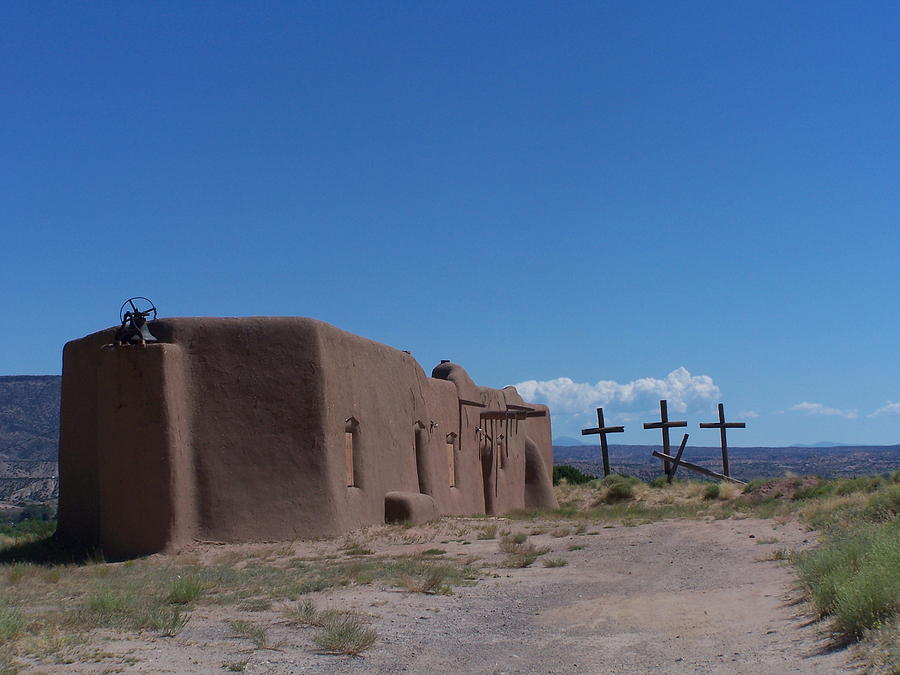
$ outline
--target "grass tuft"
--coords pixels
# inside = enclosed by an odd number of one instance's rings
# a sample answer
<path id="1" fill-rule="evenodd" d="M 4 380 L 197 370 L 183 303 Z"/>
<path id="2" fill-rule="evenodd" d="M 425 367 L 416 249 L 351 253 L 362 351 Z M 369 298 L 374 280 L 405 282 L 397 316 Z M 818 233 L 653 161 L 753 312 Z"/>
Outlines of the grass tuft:
<path id="1" fill-rule="evenodd" d="M 228 622 L 233 631 L 240 636 L 251 640 L 258 649 L 264 649 L 268 648 L 268 637 L 264 628 L 250 621 L 244 620 L 232 620 Z"/>
<path id="2" fill-rule="evenodd" d="M 322 649 L 330 653 L 339 654 L 358 655 L 372 646 L 377 638 L 377 633 L 372 629 L 367 627 L 359 615 L 347 613 L 330 616 L 320 630 L 314 634 L 313 639 Z"/>
<path id="3" fill-rule="evenodd" d="M 546 558 L 541 562 L 545 568 L 551 568 L 562 567 L 568 565 L 568 561 L 564 559 L 560 558 Z"/>
<path id="4" fill-rule="evenodd" d="M 495 523 L 484 527 L 480 531 L 477 536 L 477 539 L 482 540 L 492 540 L 496 538 L 497 534 L 498 527 Z"/>
<path id="5" fill-rule="evenodd" d="M 404 575 L 401 580 L 403 588 L 410 592 L 430 594 L 449 594 L 451 590 L 450 586 L 446 584 L 448 574 L 445 568 L 437 567 L 426 570 L 424 574 L 419 576 Z"/>
<path id="6" fill-rule="evenodd" d="M 193 602 L 198 599 L 203 592 L 205 587 L 204 582 L 196 576 L 190 575 L 185 576 L 178 576 L 171 582 L 167 598 L 169 603 L 185 605 Z"/>

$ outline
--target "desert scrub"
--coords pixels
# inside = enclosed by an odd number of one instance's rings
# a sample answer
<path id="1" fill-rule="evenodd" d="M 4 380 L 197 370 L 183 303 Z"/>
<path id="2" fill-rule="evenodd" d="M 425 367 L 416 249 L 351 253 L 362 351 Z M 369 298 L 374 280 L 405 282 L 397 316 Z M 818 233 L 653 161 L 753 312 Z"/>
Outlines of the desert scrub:
<path id="1" fill-rule="evenodd" d="M 9 641 L 19 636 L 23 631 L 25 627 L 25 622 L 20 610 L 11 606 L 0 600 L 0 646 Z"/>
<path id="2" fill-rule="evenodd" d="M 504 535 L 498 543 L 498 549 L 504 553 L 517 553 L 521 551 L 526 544 L 528 536 L 523 533 L 518 533 L 516 534 L 512 534 Z"/>
<path id="3" fill-rule="evenodd" d="M 377 633 L 372 629 L 367 627 L 362 617 L 353 613 L 331 615 L 325 622 L 321 629 L 314 634 L 313 639 L 316 644 L 329 653 L 358 655 L 372 646 L 377 638 Z"/>
<path id="4" fill-rule="evenodd" d="M 900 519 L 887 523 L 870 523 L 840 535 L 832 535 L 821 548 L 798 555 L 797 563 L 801 578 L 807 588 L 816 606 L 823 615 L 833 616 L 840 631 L 851 637 L 860 637 L 865 629 L 875 629 L 892 622 L 900 611 L 900 548 Z"/>
<path id="5" fill-rule="evenodd" d="M 423 574 L 418 576 L 404 575 L 401 580 L 402 585 L 404 589 L 410 592 L 430 594 L 448 594 L 452 593 L 452 587 L 445 583 L 447 579 L 447 569 L 436 567 L 428 570 Z"/>
<path id="6" fill-rule="evenodd" d="M 496 538 L 497 534 L 498 526 L 495 524 L 491 524 L 486 526 L 481 529 L 477 536 L 477 540 L 492 540 Z"/>
<path id="7" fill-rule="evenodd" d="M 512 568 L 521 568 L 530 566 L 539 556 L 550 551 L 550 548 L 538 548 L 527 541 L 527 536 L 522 533 L 514 535 L 507 535 L 502 538 L 498 544 L 498 549 L 507 555 L 500 566 Z"/>

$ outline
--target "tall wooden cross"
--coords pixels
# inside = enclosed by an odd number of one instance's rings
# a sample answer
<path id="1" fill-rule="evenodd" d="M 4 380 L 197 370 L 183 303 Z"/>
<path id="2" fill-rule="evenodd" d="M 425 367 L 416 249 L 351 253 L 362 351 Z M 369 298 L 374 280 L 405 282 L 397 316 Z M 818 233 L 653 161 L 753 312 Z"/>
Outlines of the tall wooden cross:
<path id="1" fill-rule="evenodd" d="M 643 423 L 644 430 L 651 429 L 662 429 L 663 454 L 670 455 L 670 446 L 669 429 L 676 427 L 687 427 L 687 421 L 668 421 L 667 400 L 660 400 L 660 422 Z M 671 468 L 669 463 L 665 460 L 662 461 L 667 478 L 671 475 Z"/>
<path id="2" fill-rule="evenodd" d="M 605 427 L 603 408 L 597 408 L 598 427 L 594 428 L 582 429 L 581 434 L 586 435 L 598 434 L 600 436 L 603 464 L 604 476 L 610 476 L 610 471 L 607 440 L 606 435 L 610 433 L 618 433 L 624 431 L 624 426 L 615 426 Z"/>
<path id="3" fill-rule="evenodd" d="M 719 422 L 715 423 L 700 423 L 699 428 L 716 428 L 720 429 L 720 434 L 724 475 L 730 477 L 727 449 L 727 444 L 726 429 L 731 428 L 746 428 L 746 423 L 742 422 L 725 422 L 724 406 L 723 403 L 718 403 L 718 412 Z"/>

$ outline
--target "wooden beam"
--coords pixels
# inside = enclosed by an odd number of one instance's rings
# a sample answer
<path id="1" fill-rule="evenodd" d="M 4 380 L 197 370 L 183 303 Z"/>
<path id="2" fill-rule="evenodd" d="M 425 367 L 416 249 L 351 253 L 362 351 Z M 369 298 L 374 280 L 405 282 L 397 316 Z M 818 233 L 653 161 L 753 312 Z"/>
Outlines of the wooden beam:
<path id="1" fill-rule="evenodd" d="M 688 469 L 720 480 L 732 482 L 746 486 L 745 482 L 723 474 L 718 473 L 701 466 L 685 461 L 681 461 L 679 465 Z M 676 458 L 657 451 L 653 451 L 653 456 L 658 458 L 669 464 L 674 462 Z"/>
<path id="2" fill-rule="evenodd" d="M 487 411 L 480 413 L 480 419 L 494 419 L 498 420 L 513 419 L 517 419 L 521 420 L 526 418 L 526 413 L 522 412 L 508 410 L 510 411 Z"/>
<path id="3" fill-rule="evenodd" d="M 590 435 L 611 433 L 615 433 L 624 432 L 624 426 L 613 426 L 607 427 L 585 429 L 581 430 L 581 435 Z"/>
<path id="4" fill-rule="evenodd" d="M 684 434 L 680 445 L 667 477 L 667 480 L 670 484 L 680 464 L 682 455 L 684 451 L 689 434 Z"/>
<path id="5" fill-rule="evenodd" d="M 676 427 L 687 427 L 687 421 L 673 421 L 671 422 L 664 422 L 644 423 L 643 426 L 644 430 L 651 429 L 666 429 Z"/>
<path id="6" fill-rule="evenodd" d="M 460 405 L 478 407 L 483 408 L 487 407 L 486 404 L 479 402 L 471 401 L 463 399 L 459 399 Z"/>

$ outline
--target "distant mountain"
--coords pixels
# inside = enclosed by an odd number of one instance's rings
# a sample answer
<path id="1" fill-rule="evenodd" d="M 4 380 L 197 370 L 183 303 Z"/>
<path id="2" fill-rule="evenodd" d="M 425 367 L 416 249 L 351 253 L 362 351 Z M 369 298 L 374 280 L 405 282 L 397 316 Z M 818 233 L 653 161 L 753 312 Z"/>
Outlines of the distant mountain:
<path id="1" fill-rule="evenodd" d="M 804 475 L 847 476 L 888 473 L 900 469 L 900 445 L 886 446 L 829 446 L 801 447 L 743 447 L 729 448 L 729 462 L 733 476 L 746 480 L 755 478 L 783 476 L 788 472 Z M 636 476 L 646 480 L 662 474 L 662 461 L 652 457 L 652 452 L 659 449 L 660 445 L 609 445 L 611 471 Z M 574 447 L 554 445 L 554 465 L 567 464 L 592 475 L 602 475 L 599 445 Z M 718 471 L 722 470 L 721 448 L 716 447 L 687 446 L 684 452 L 684 460 Z M 688 472 L 684 473 L 693 477 L 698 477 Z"/>
<path id="2" fill-rule="evenodd" d="M 566 436 L 554 438 L 552 441 L 553 446 L 576 446 L 589 445 L 591 441 L 581 438 L 567 437 Z"/>
<path id="3" fill-rule="evenodd" d="M 0 459 L 56 461 L 58 440 L 61 381 L 61 376 L 0 376 Z"/>
<path id="4" fill-rule="evenodd" d="M 57 467 L 61 376 L 2 376 L 0 380 L 0 500 L 16 503 L 31 500 L 43 500 L 55 498 L 58 488 L 58 476 Z"/>

